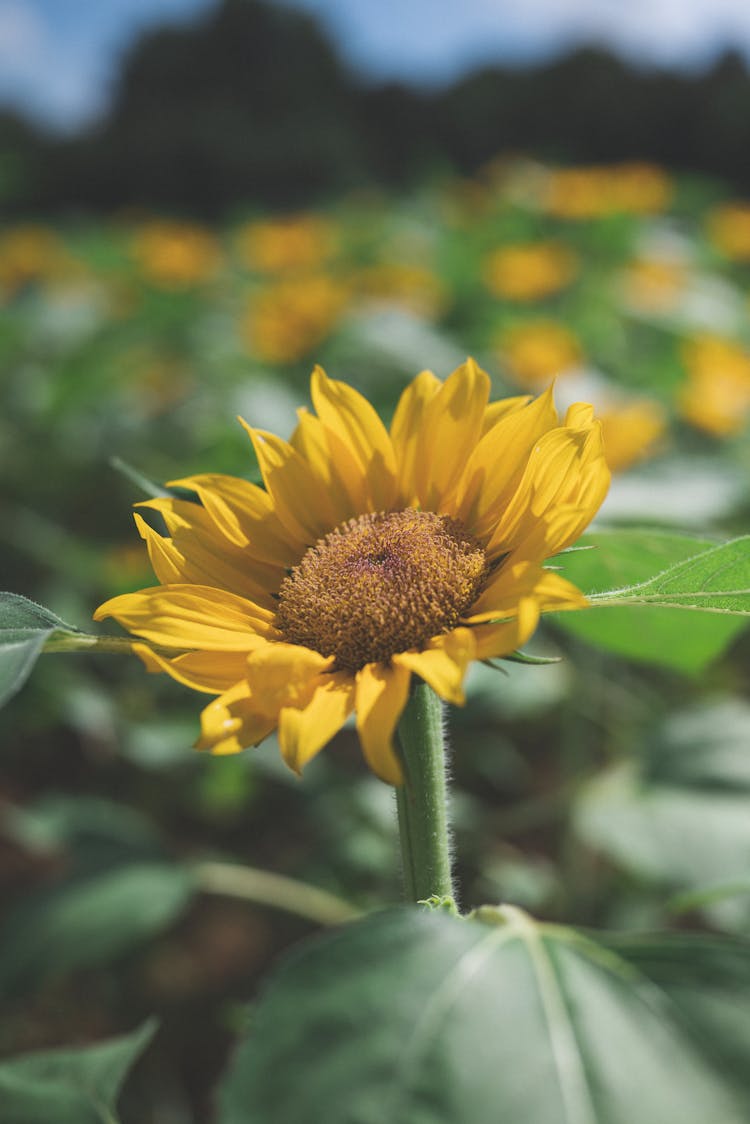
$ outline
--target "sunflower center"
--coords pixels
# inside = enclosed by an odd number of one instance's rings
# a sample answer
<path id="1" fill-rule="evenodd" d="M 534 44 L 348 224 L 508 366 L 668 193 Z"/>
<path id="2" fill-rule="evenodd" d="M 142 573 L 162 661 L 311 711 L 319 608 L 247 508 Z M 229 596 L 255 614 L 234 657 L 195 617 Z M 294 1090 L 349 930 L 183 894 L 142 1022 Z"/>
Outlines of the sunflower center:
<path id="1" fill-rule="evenodd" d="M 396 653 L 422 646 L 430 638 L 450 630 L 470 608 L 490 571 L 483 547 L 453 518 L 407 508 L 396 512 L 365 514 L 342 524 L 312 546 L 280 586 L 277 624 L 287 641 L 335 657 L 337 669 L 355 671 L 372 662 L 387 662 Z"/>

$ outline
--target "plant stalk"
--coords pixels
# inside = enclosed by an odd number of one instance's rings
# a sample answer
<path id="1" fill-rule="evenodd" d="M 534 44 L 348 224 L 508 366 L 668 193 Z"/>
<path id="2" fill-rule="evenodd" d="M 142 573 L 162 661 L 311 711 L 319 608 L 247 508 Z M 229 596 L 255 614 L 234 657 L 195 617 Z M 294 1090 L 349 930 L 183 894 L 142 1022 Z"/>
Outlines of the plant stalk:
<path id="1" fill-rule="evenodd" d="M 452 900 L 453 895 L 447 798 L 446 770 L 441 701 L 428 684 L 418 681 L 414 686 L 398 727 L 405 781 L 397 790 L 397 811 L 403 861 L 405 895 L 409 901 L 419 902 L 434 898 Z"/>

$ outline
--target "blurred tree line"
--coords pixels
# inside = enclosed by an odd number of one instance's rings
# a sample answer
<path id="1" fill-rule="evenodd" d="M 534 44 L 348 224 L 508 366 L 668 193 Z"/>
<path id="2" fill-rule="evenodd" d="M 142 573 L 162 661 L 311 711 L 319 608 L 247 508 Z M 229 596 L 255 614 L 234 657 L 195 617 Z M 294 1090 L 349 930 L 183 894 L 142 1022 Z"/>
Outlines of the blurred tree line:
<path id="1" fill-rule="evenodd" d="M 468 173 L 499 152 L 523 152 L 553 160 L 577 162 L 640 159 L 660 161 L 674 168 L 720 175 L 740 189 L 750 189 L 750 75 L 741 57 L 728 53 L 708 72 L 687 75 L 634 69 L 601 50 L 585 49 L 536 69 L 483 69 L 445 90 L 427 93 L 397 84 L 368 86 L 341 61 L 311 16 L 257 0 L 226 0 L 203 21 L 187 27 L 163 29 L 141 39 L 124 60 L 109 115 L 95 127 L 71 138 L 46 136 L 9 114 L 0 116 L 0 194 L 6 213 L 17 215 L 74 209 L 105 210 L 130 205 L 213 216 L 239 204 L 286 207 L 309 204 L 337 191 L 372 183 L 401 186 L 446 166 Z"/>

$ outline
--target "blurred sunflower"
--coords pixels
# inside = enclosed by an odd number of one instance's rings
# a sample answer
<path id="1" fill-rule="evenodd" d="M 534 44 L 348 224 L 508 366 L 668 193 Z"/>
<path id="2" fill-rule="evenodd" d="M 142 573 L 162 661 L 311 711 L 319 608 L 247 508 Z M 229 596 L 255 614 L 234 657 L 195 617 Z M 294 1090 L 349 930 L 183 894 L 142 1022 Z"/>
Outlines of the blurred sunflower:
<path id="1" fill-rule="evenodd" d="M 522 302 L 538 301 L 557 293 L 573 280 L 578 270 L 577 258 L 571 248 L 559 242 L 548 241 L 535 243 L 520 243 L 502 246 L 492 251 L 485 260 L 483 273 L 485 284 L 492 294 L 507 300 Z"/>
<path id="2" fill-rule="evenodd" d="M 111 616 L 148 643 L 133 646 L 151 671 L 165 671 L 190 687 L 219 696 L 203 710 L 199 748 L 227 754 L 258 743 L 276 728 L 284 761 L 296 772 L 330 740 L 354 710 L 363 754 L 379 777 L 398 785 L 402 775 L 392 738 L 415 674 L 449 702 L 463 704 L 462 682 L 469 662 L 510 654 L 533 633 L 542 610 L 578 609 L 587 603 L 578 589 L 542 564 L 576 540 L 599 508 L 609 483 L 599 426 L 589 405 L 574 404 L 560 423 L 550 390 L 535 400 L 515 398 L 489 404 L 490 378 L 470 359 L 444 382 L 423 371 L 402 393 L 389 431 L 363 396 L 316 368 L 312 378 L 313 413 L 302 410 L 290 442 L 247 425 L 266 487 L 234 477 L 206 474 L 175 482 L 195 492 L 201 503 L 165 497 L 140 505 L 160 513 L 170 537 L 164 537 L 135 515 L 160 585 L 111 599 L 96 610 L 96 620 Z"/>

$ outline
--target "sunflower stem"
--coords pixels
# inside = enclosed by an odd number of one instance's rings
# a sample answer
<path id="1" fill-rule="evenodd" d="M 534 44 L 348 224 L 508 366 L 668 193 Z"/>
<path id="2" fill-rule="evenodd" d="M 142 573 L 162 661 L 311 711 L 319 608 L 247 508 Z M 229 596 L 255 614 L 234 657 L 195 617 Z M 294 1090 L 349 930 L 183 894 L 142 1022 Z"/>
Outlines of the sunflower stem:
<path id="1" fill-rule="evenodd" d="M 426 683 L 416 682 L 398 727 L 406 783 L 397 789 L 397 811 L 403 861 L 405 892 L 407 899 L 416 902 L 432 899 L 453 899 L 447 795 L 446 771 L 441 700 Z"/>

